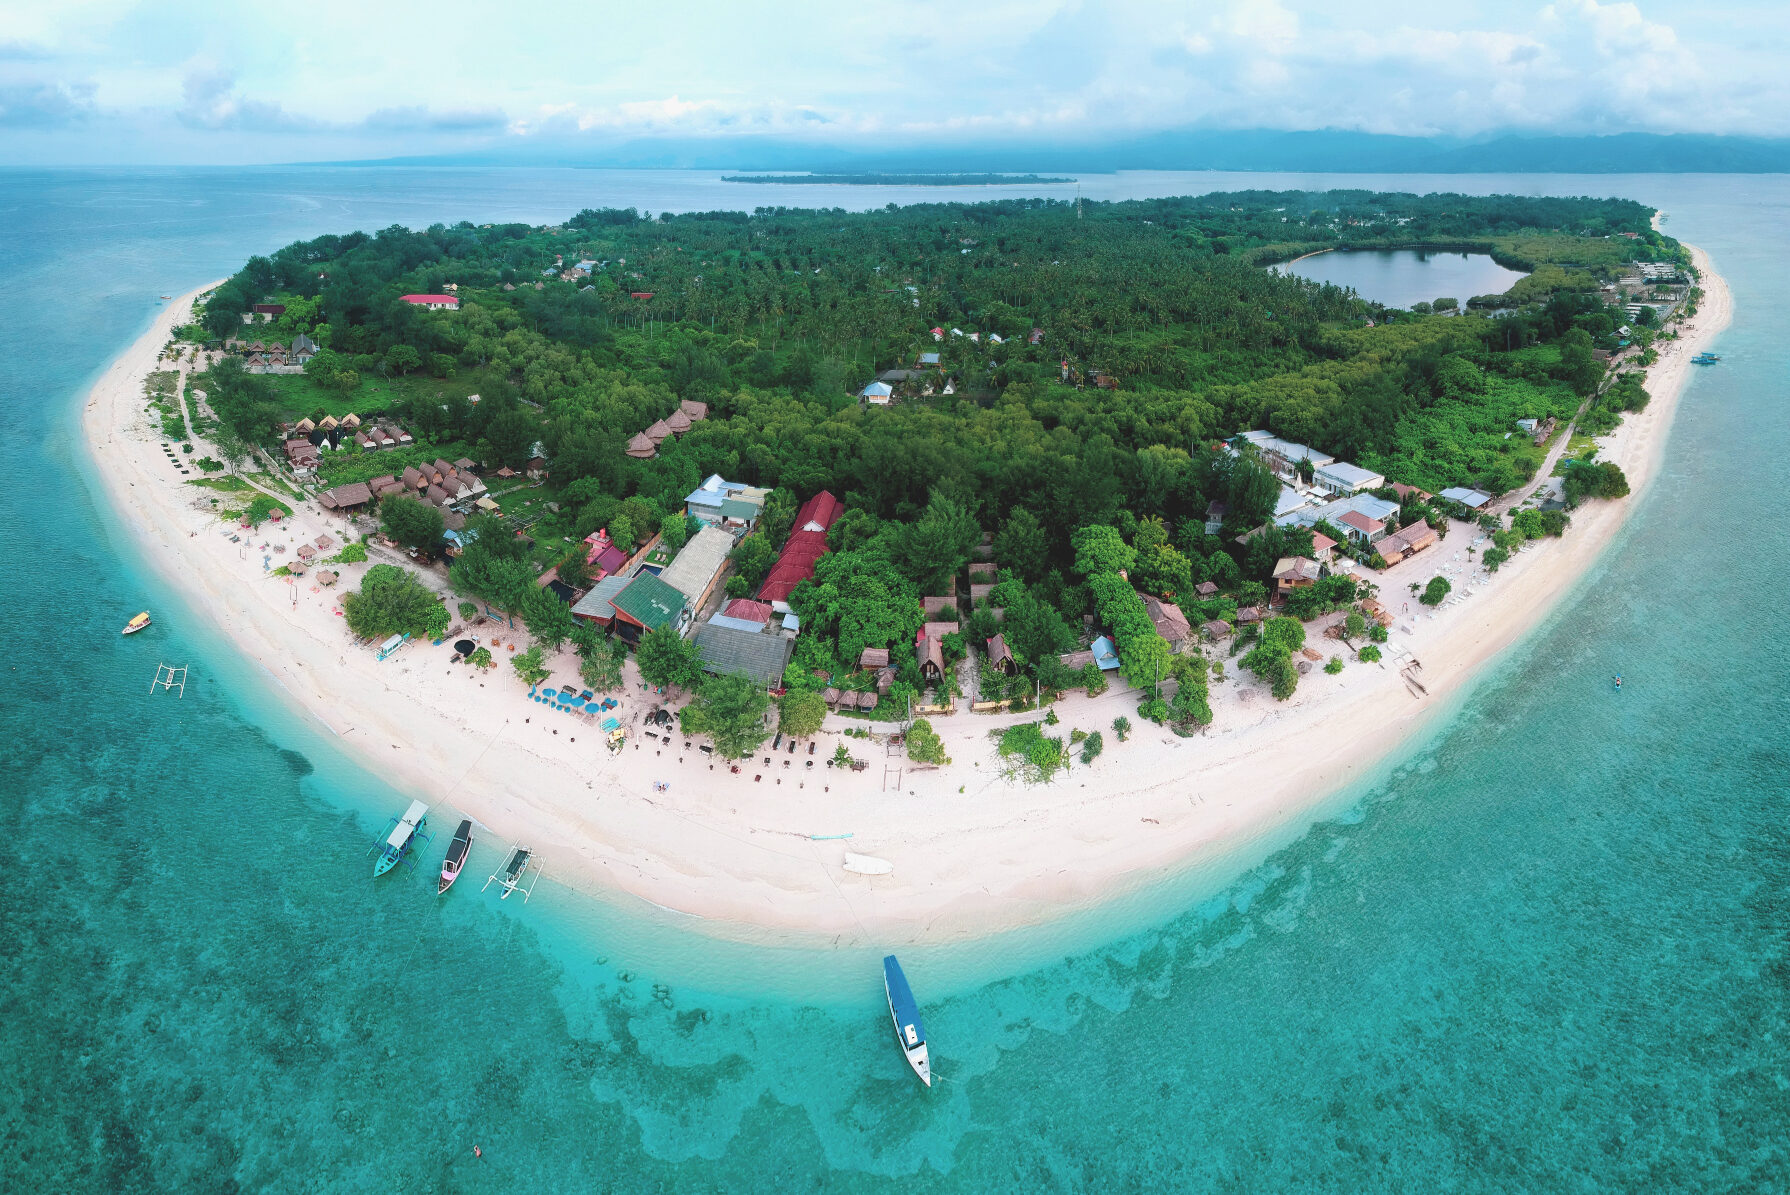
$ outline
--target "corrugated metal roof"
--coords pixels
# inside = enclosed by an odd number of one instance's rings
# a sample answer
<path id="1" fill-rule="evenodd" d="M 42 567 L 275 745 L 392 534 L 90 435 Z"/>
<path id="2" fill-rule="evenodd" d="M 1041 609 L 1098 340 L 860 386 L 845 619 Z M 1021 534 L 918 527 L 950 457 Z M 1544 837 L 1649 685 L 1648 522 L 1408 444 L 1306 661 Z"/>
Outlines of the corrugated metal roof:
<path id="1" fill-rule="evenodd" d="M 633 578 L 612 600 L 614 607 L 649 630 L 655 630 L 674 621 L 687 603 L 682 592 L 663 581 L 658 575 L 643 573 Z"/>
<path id="2" fill-rule="evenodd" d="M 761 685 L 773 685 L 781 680 L 793 650 L 793 640 L 761 631 L 749 632 L 718 625 L 712 621 L 699 627 L 693 638 L 705 670 L 720 675 L 744 674 Z"/>
<path id="3" fill-rule="evenodd" d="M 679 591 L 692 603 L 699 601 L 723 565 L 734 544 L 733 536 L 717 527 L 705 526 L 682 549 L 672 563 L 660 575 L 660 579 Z"/>

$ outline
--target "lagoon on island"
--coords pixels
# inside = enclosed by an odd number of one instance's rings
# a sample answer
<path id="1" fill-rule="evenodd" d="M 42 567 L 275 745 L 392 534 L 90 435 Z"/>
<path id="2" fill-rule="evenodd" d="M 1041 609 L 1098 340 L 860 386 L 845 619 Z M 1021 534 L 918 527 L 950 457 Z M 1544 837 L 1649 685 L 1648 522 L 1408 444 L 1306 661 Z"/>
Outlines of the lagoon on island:
<path id="1" fill-rule="evenodd" d="M 1394 308 L 1408 308 L 1417 302 L 1431 302 L 1440 297 L 1456 298 L 1463 306 L 1472 296 L 1503 293 L 1526 275 L 1498 264 L 1488 254 L 1401 249 L 1397 250 L 1343 250 L 1319 253 L 1273 267 L 1285 272 L 1315 281 L 1353 289 L 1362 297 Z"/>

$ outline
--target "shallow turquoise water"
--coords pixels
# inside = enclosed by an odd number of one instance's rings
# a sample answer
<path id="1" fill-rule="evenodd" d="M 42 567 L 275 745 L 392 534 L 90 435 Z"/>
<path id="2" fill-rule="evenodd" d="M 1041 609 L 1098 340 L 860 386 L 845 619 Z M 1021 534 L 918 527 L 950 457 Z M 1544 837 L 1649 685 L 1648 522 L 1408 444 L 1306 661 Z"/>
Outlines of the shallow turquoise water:
<path id="1" fill-rule="evenodd" d="M 1056 957 L 1042 938 L 909 955 L 946 1081 L 921 1093 L 887 1043 L 871 945 L 823 953 L 709 944 L 653 917 L 579 901 L 550 886 L 523 909 L 461 891 L 437 903 L 421 881 L 371 885 L 364 845 L 404 799 L 360 772 L 170 593 L 95 499 L 74 433 L 79 394 L 150 319 L 155 303 L 298 235 L 403 220 L 553 218 L 595 201 L 716 207 L 715 185 L 672 174 L 267 171 L 0 177 L 0 478 L 0 590 L 11 633 L 0 712 L 0 958 L 0 1187 L 49 1190 L 878 1189 L 914 1182 L 956 1190 L 1777 1190 L 1789 1185 L 1787 689 L 1769 633 L 1784 622 L 1790 578 L 1773 502 L 1790 433 L 1781 313 L 1790 309 L 1790 180 L 1450 178 L 1443 186 L 1630 195 L 1667 206 L 1673 231 L 1710 249 L 1736 289 L 1739 317 L 1682 406 L 1665 473 L 1600 569 L 1421 748 L 1299 840 L 1172 890 L 1130 898 L 1073 928 Z M 1430 189 L 1430 180 L 1150 176 L 1129 180 L 1136 193 L 1329 183 Z M 180 703 L 144 694 L 157 659 L 191 662 L 195 680 Z M 154 631 L 121 641 L 116 626 L 145 604 L 159 611 Z"/>

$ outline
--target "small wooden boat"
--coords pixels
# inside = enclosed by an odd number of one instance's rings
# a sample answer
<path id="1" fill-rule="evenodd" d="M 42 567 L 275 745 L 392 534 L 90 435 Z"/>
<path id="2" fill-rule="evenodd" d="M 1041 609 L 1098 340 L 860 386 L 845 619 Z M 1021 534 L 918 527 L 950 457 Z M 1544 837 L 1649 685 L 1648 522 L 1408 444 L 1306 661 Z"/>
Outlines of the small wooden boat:
<path id="1" fill-rule="evenodd" d="M 374 869 L 374 877 L 383 875 L 402 861 L 409 850 L 417 833 L 426 822 L 427 803 L 414 799 L 404 814 L 398 818 L 385 839 Z"/>
<path id="2" fill-rule="evenodd" d="M 888 875 L 893 872 L 893 865 L 888 861 L 875 857 L 846 851 L 842 867 L 849 873 L 869 876 Z"/>
<path id="3" fill-rule="evenodd" d="M 926 1086 L 930 1087 L 932 1083 L 926 1039 L 917 1004 L 896 957 L 892 955 L 884 958 L 885 978 L 885 989 L 898 1043 L 911 1067 Z"/>
<path id="4" fill-rule="evenodd" d="M 516 890 L 528 868 L 533 853 L 528 847 L 517 846 L 513 852 L 502 873 L 502 892 L 500 899 L 507 900 Z"/>
<path id="5" fill-rule="evenodd" d="M 438 884 L 438 894 L 444 893 L 453 885 L 463 867 L 472 843 L 472 821 L 463 819 L 456 831 L 445 856 Z"/>
<path id="6" fill-rule="evenodd" d="M 133 617 L 122 630 L 122 635 L 131 635 L 144 629 L 151 624 L 151 618 L 148 612 L 144 611 Z"/>

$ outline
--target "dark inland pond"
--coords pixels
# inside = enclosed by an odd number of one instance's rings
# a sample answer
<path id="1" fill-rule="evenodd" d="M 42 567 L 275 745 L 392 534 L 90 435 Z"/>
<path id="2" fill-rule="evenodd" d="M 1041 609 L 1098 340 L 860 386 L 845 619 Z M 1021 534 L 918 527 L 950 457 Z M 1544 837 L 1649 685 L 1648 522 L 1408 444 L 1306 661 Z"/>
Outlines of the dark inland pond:
<path id="1" fill-rule="evenodd" d="M 1444 297 L 1455 298 L 1463 307 L 1473 296 L 1501 294 L 1526 275 L 1498 264 L 1486 253 L 1404 249 L 1400 250 L 1353 250 L 1324 252 L 1275 267 L 1286 273 L 1354 290 L 1363 297 L 1399 309 Z"/>

